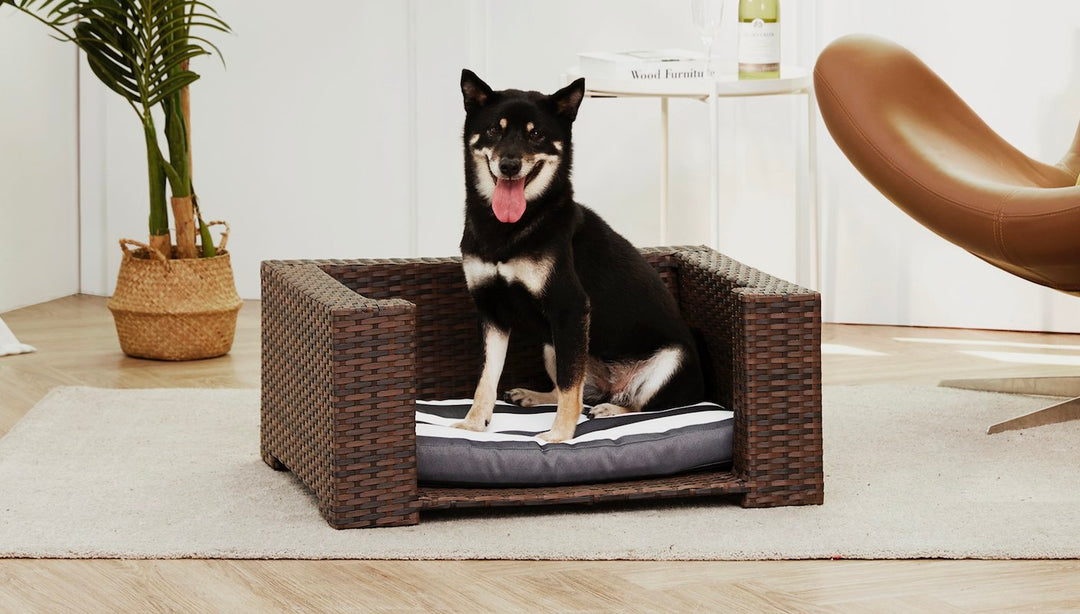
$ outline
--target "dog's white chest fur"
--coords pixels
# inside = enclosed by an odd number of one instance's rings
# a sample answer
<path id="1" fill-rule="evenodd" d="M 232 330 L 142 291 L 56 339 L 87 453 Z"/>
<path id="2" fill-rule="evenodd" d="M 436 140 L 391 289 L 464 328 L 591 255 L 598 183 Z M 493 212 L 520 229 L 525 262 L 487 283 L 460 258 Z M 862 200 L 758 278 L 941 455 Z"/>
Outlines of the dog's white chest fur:
<path id="1" fill-rule="evenodd" d="M 542 294 L 551 273 L 553 261 L 549 258 L 536 259 L 523 257 L 510 259 L 504 262 L 488 262 L 474 256 L 464 256 L 463 261 L 463 267 L 467 285 L 471 289 L 492 283 L 496 279 L 502 279 L 508 284 L 519 283 L 525 287 L 531 295 L 538 296 Z"/>

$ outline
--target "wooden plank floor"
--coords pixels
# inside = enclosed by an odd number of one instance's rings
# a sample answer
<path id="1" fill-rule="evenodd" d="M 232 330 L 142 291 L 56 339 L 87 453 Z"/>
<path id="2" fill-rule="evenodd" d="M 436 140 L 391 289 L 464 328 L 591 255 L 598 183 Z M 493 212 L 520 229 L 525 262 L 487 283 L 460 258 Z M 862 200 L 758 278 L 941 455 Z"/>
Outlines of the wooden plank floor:
<path id="1" fill-rule="evenodd" d="M 645 611 L 932 612 L 1080 611 L 1080 561 L 853 561 L 697 562 L 368 561 L 246 561 L 0 560 L 0 612 L 106 611 L 275 612 L 573 611 L 578 612 Z M 241 312 L 236 344 L 229 357 L 181 364 L 133 360 L 121 355 L 103 298 L 78 296 L 1 314 L 23 342 L 38 346 L 39 353 L 0 359 L 0 435 L 6 432 L 54 385 L 85 385 L 109 387 L 256 387 L 258 383 L 258 302 L 247 303 Z M 826 384 L 905 382 L 933 385 L 941 378 L 1000 375 L 1072 375 L 1080 371 L 1080 336 L 959 330 L 829 325 L 825 328 L 824 377 Z"/>

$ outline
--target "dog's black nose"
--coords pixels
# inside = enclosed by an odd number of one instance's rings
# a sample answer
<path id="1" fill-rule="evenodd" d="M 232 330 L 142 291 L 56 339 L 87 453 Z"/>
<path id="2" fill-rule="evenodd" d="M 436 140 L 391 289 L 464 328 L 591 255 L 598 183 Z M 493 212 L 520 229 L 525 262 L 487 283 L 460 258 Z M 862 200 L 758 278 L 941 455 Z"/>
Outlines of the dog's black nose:
<path id="1" fill-rule="evenodd" d="M 499 162 L 499 169 L 503 175 L 510 177 L 514 177 L 520 172 L 522 164 L 520 159 L 516 158 L 510 158 L 502 157 Z"/>

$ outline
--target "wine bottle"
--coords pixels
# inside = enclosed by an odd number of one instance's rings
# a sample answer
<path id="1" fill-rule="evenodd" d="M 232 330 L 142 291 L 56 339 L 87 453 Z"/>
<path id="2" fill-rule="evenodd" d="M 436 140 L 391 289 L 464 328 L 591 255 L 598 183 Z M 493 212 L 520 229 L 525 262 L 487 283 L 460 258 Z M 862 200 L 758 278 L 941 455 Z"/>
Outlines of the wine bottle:
<path id="1" fill-rule="evenodd" d="M 738 63 L 739 79 L 758 79 L 779 78 L 780 70 L 780 43 L 779 0 L 739 0 Z"/>

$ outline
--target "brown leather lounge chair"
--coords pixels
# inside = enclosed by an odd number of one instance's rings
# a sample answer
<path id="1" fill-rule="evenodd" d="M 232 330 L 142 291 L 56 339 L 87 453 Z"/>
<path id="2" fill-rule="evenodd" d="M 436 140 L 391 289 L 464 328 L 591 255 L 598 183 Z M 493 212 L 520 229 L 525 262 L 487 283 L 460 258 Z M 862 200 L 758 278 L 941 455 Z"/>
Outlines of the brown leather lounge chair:
<path id="1" fill-rule="evenodd" d="M 1001 269 L 1035 283 L 1080 297 L 1080 188 L 1074 187 L 1080 168 L 1080 129 L 1067 155 L 1057 165 L 1048 165 L 1025 156 L 988 127 L 956 93 L 913 54 L 889 40 L 854 34 L 835 41 L 822 52 L 815 67 L 814 82 L 821 113 L 832 136 L 856 168 L 895 205 L 936 234 Z M 945 386 L 1053 396 L 1080 397 L 1080 377 L 942 381 Z M 1080 399 L 1075 399 L 990 427 L 989 433 L 1080 419 Z"/>

